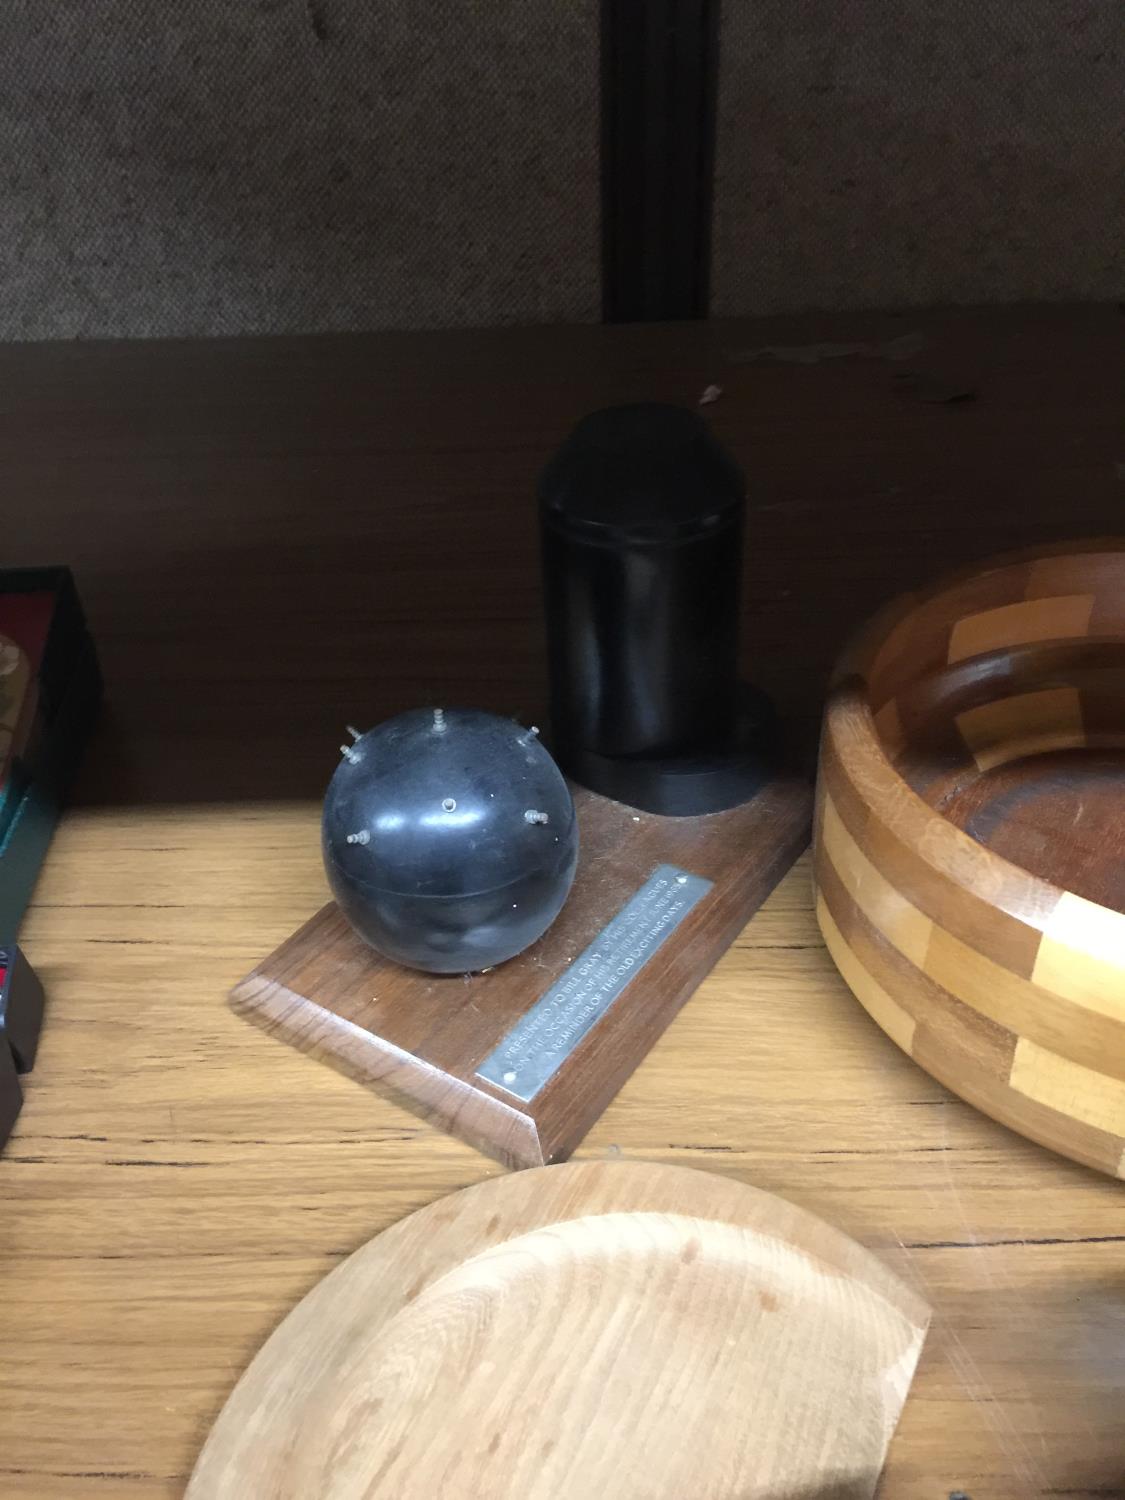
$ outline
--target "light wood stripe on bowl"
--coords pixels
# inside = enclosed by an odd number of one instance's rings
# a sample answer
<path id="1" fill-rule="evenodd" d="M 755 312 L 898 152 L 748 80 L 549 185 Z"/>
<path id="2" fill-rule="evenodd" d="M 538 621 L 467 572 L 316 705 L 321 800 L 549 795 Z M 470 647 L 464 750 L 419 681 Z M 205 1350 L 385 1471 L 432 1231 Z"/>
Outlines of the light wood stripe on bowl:
<path id="1" fill-rule="evenodd" d="M 1087 636 L 1094 603 L 1093 594 L 1047 596 L 996 607 L 958 619 L 951 630 L 947 661 L 952 663 L 1000 649 L 1018 645 Z"/>

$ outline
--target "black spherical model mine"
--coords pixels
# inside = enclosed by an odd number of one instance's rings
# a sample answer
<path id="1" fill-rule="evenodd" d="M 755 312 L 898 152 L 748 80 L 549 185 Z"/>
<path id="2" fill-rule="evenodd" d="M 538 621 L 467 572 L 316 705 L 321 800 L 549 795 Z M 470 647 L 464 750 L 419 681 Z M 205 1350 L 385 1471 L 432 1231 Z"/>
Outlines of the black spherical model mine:
<path id="1" fill-rule="evenodd" d="M 408 712 L 354 737 L 334 775 L 325 800 L 322 829 L 324 863 L 337 905 L 362 938 L 396 963 L 437 974 L 489 969 L 521 952 L 544 933 L 563 907 L 574 877 L 579 845 L 575 812 L 566 782 L 535 731 L 482 711 L 433 709 Z"/>

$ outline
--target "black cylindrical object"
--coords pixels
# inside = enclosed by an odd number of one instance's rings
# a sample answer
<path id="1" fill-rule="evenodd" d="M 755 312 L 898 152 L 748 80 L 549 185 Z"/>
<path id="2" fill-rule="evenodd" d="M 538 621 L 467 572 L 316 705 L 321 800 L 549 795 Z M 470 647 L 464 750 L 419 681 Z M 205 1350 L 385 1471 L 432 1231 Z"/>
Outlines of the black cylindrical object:
<path id="1" fill-rule="evenodd" d="M 636 806 L 673 814 L 713 811 L 743 801 L 761 784 L 761 706 L 753 702 L 749 728 L 737 678 L 741 561 L 745 495 L 744 476 L 696 412 L 674 406 L 644 404 L 597 411 L 581 421 L 548 465 L 539 488 L 555 753 L 563 769 L 584 785 Z"/>

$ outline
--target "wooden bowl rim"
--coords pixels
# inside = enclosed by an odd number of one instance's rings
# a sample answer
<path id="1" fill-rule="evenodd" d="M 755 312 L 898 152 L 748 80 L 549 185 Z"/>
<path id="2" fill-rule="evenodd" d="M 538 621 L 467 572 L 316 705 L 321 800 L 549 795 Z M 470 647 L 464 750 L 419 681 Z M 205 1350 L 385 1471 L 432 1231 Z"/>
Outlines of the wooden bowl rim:
<path id="1" fill-rule="evenodd" d="M 993 852 L 929 805 L 900 775 L 882 745 L 869 699 L 867 671 L 892 627 L 918 607 L 967 582 L 1021 563 L 1092 553 L 1116 552 L 1125 556 L 1125 536 L 1106 536 L 1018 549 L 948 572 L 927 589 L 899 594 L 874 614 L 848 642 L 834 672 L 825 711 L 825 730 L 846 773 L 865 762 L 896 783 L 896 807 L 886 817 L 867 795 L 864 800 L 894 836 L 909 844 L 943 879 L 1041 932 L 1062 896 L 1075 894 Z M 1088 905 L 1119 916 L 1116 910 L 1088 900 Z M 1002 899 L 994 900 L 981 892 L 992 888 Z M 937 845 L 927 836 L 941 830 Z M 841 739 L 852 743 L 842 748 Z"/>
<path id="2" fill-rule="evenodd" d="M 858 627 L 848 640 L 836 663 L 830 682 L 832 688 L 851 675 L 863 679 L 866 687 L 866 672 L 890 630 L 917 608 L 956 588 L 993 573 L 1023 564 L 1085 554 L 1118 553 L 1125 555 L 1125 534 L 1038 545 L 1004 552 L 948 571 L 932 583 L 920 589 L 903 591 L 884 603 Z"/>

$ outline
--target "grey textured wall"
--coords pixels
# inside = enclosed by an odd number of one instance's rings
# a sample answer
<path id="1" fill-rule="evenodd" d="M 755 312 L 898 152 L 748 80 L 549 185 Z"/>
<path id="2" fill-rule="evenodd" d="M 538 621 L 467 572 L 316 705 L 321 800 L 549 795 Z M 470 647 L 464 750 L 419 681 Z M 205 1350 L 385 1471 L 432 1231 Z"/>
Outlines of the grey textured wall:
<path id="1" fill-rule="evenodd" d="M 0 339 L 295 331 L 594 319 L 599 315 L 597 6 L 592 0 L 109 0 L 5 0 L 0 70 Z"/>
<path id="2" fill-rule="evenodd" d="M 1125 295 L 1125 9 L 1117 0 L 808 0 L 724 0 L 714 235 L 713 304 L 715 312 L 736 313 L 1026 299 L 1117 298 Z"/>

